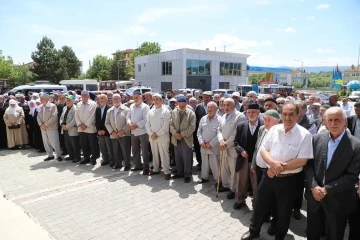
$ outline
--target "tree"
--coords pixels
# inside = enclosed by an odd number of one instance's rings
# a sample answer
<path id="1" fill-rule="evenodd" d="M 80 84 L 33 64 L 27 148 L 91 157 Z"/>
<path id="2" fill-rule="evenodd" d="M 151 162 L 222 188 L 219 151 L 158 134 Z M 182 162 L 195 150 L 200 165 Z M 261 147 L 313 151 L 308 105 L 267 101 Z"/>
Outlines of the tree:
<path id="1" fill-rule="evenodd" d="M 74 78 L 80 75 L 80 71 L 81 63 L 74 52 L 71 47 L 67 46 L 63 46 L 59 51 L 58 49 L 59 61 L 59 66 L 60 70 L 58 78 L 60 78 L 60 80 Z"/>
<path id="2" fill-rule="evenodd" d="M 294 88 L 297 89 L 301 88 L 301 84 L 299 82 L 295 82 L 293 85 Z"/>
<path id="3" fill-rule="evenodd" d="M 0 78 L 6 78 L 6 79 L 11 77 L 13 68 L 13 61 L 11 57 L 6 57 L 2 55 L 2 51 L 0 49 Z"/>
<path id="4" fill-rule="evenodd" d="M 136 50 L 131 56 L 131 61 L 133 64 L 134 66 L 134 61 L 135 57 L 159 53 L 161 52 L 161 47 L 159 43 L 155 42 L 143 42 L 140 46 L 140 47 L 136 49 Z"/>
<path id="5" fill-rule="evenodd" d="M 91 67 L 88 70 L 86 75 L 90 78 L 93 79 L 103 80 L 107 80 L 111 79 L 111 68 L 113 60 L 105 56 L 101 55 L 98 55 L 94 57 Z"/>
<path id="6" fill-rule="evenodd" d="M 249 83 L 252 84 L 259 84 L 260 81 L 264 81 L 266 78 L 266 74 L 253 74 L 249 76 Z"/>
<path id="7" fill-rule="evenodd" d="M 118 50 L 115 54 L 114 58 L 112 62 L 111 71 L 110 75 L 113 80 L 117 79 L 120 80 L 128 80 L 132 77 L 130 77 L 130 73 L 131 73 L 129 69 L 130 67 L 127 66 L 127 61 L 122 53 Z"/>
<path id="8" fill-rule="evenodd" d="M 58 70 L 59 63 L 59 59 L 57 51 L 54 44 L 51 39 L 44 36 L 41 41 L 37 44 L 37 50 L 33 52 L 32 51 L 31 57 L 35 63 L 35 65 L 33 69 L 32 68 L 32 72 L 36 74 L 38 79 L 45 79 L 50 81 L 54 83 L 58 82 L 56 78 L 56 73 Z"/>
<path id="9" fill-rule="evenodd" d="M 33 81 L 34 79 L 34 74 L 32 73 L 27 65 L 22 65 L 18 66 L 14 66 L 12 72 L 12 74 L 10 80 L 11 85 L 15 86 L 20 85 L 24 85 Z"/>

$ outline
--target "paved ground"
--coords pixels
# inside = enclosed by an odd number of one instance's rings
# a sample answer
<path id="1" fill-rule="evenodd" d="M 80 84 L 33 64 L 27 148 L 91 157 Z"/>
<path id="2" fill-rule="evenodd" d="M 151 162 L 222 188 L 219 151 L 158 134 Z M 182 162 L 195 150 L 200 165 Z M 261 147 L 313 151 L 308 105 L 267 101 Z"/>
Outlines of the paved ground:
<path id="1" fill-rule="evenodd" d="M 247 230 L 252 212 L 252 207 L 248 198 L 248 208 L 236 211 L 232 208 L 234 201 L 225 199 L 226 193 L 222 193 L 217 200 L 213 182 L 203 185 L 196 184 L 197 175 L 192 176 L 194 181 L 186 185 L 182 180 L 172 181 L 165 181 L 162 175 L 151 177 L 120 171 L 114 171 L 107 166 L 103 167 L 87 165 L 77 165 L 70 162 L 59 162 L 55 161 L 43 162 L 44 155 L 40 155 L 31 150 L 17 151 L 0 151 L 0 191 L 4 192 L 7 198 L 13 201 L 25 210 L 55 238 L 60 240 L 107 239 L 240 239 L 241 235 Z M 304 239 L 306 212 L 303 212 L 304 216 L 301 221 L 292 220 L 291 227 L 287 239 Z M 268 223 L 263 226 L 263 239 L 273 239 L 265 233 Z"/>

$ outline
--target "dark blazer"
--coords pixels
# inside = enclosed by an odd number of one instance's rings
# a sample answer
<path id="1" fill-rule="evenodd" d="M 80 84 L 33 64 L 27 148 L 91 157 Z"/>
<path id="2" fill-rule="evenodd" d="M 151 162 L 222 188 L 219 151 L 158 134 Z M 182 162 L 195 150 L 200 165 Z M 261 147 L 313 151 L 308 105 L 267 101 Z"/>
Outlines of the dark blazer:
<path id="1" fill-rule="evenodd" d="M 207 115 L 207 114 L 204 107 L 207 107 L 203 105 L 205 104 L 203 103 L 198 104 L 195 108 L 194 113 L 195 111 L 196 121 L 196 131 L 194 132 L 198 132 L 197 131 L 199 124 L 200 121 L 203 116 Z"/>
<path id="2" fill-rule="evenodd" d="M 353 136 L 355 131 L 356 126 L 356 122 L 358 118 L 358 116 L 356 115 L 352 115 L 354 116 L 350 116 L 347 120 L 348 120 L 348 128 L 350 131 Z"/>
<path id="3" fill-rule="evenodd" d="M 356 195 L 355 184 L 357 183 L 360 170 L 360 140 L 351 135 L 346 132 L 340 142 L 334 153 L 328 169 L 326 167 L 328 147 L 329 132 L 313 135 L 313 144 L 314 158 L 309 160 L 305 168 L 307 187 L 305 195 L 306 199 L 307 199 L 308 211 L 316 211 L 320 205 L 324 208 L 331 212 L 340 210 L 347 214 L 356 210 Z M 310 190 L 312 188 L 318 186 L 325 187 L 327 191 L 327 195 L 323 200 L 319 202 L 315 200 Z M 323 183 L 324 175 L 325 177 L 325 182 Z"/>
<path id="4" fill-rule="evenodd" d="M 242 157 L 241 152 L 246 151 L 247 151 L 248 147 L 248 140 L 247 140 L 249 129 L 249 122 L 248 120 L 238 124 L 236 130 L 236 134 L 234 142 L 236 152 L 237 152 L 236 168 L 235 169 L 237 173 L 240 170 L 244 160 L 246 160 L 250 161 L 253 159 L 246 159 Z M 263 124 L 263 120 L 259 119 L 258 120 L 258 124 L 255 131 L 258 131 L 261 125 L 262 126 Z M 258 136 L 259 135 L 254 136 L 257 138 Z M 256 143 L 256 138 L 255 141 Z"/>
<path id="5" fill-rule="evenodd" d="M 95 124 L 97 131 L 102 130 L 106 131 L 105 136 L 110 136 L 110 135 L 105 126 L 106 112 L 107 114 L 108 109 L 112 108 L 108 105 L 106 105 L 104 111 L 102 119 L 101 116 L 101 108 L 100 106 L 96 108 L 95 117 Z"/>

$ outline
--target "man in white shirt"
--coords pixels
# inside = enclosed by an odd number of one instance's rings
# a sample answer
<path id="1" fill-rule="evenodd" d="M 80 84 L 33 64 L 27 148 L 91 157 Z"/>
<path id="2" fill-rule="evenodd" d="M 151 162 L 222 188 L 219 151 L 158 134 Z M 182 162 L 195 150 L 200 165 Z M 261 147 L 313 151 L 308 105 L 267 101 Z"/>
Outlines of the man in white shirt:
<path id="1" fill-rule="evenodd" d="M 342 108 L 345 112 L 347 117 L 350 117 L 352 110 L 352 104 L 351 106 L 348 102 L 348 98 L 344 97 L 342 99 L 342 106 L 341 106 Z"/>
<path id="2" fill-rule="evenodd" d="M 147 114 L 147 120 L 145 126 L 149 139 L 153 156 L 153 168 L 148 175 L 155 175 L 160 173 L 160 162 L 163 169 L 165 176 L 165 180 L 170 180 L 171 178 L 169 149 L 170 141 L 169 127 L 170 125 L 171 114 L 167 107 L 163 105 L 162 98 L 160 94 L 153 94 L 152 98 L 154 106 Z"/>
<path id="3" fill-rule="evenodd" d="M 95 123 L 95 114 L 97 106 L 97 103 L 89 99 L 90 98 L 89 93 L 86 89 L 81 92 L 81 101 L 77 105 L 75 112 L 75 120 L 78 127 L 79 136 L 80 140 L 80 145 L 82 149 L 84 157 L 80 164 L 84 164 L 89 163 L 91 158 L 91 164 L 96 166 L 96 161 L 98 153 L 97 150 L 97 139 Z"/>
<path id="4" fill-rule="evenodd" d="M 257 200 L 255 204 L 255 209 L 250 224 L 249 231 L 244 234 L 241 239 L 246 240 L 257 238 L 260 233 L 261 227 L 264 222 L 265 218 L 269 216 L 270 211 L 269 204 L 270 201 L 276 206 L 277 212 L 275 227 L 275 239 L 284 239 L 287 233 L 289 226 L 294 202 L 296 195 L 296 175 L 302 171 L 308 160 L 313 157 L 312 135 L 308 131 L 297 124 L 299 108 L 296 104 L 288 103 L 282 107 L 282 115 L 283 124 L 276 125 L 270 129 L 260 148 L 260 153 L 268 168 L 267 172 L 258 190 Z"/>
<path id="5" fill-rule="evenodd" d="M 128 126 L 131 130 L 131 141 L 133 160 L 135 167 L 130 170 L 135 171 L 143 170 L 143 175 L 148 175 L 150 171 L 149 170 L 149 153 L 148 149 L 149 141 L 149 137 L 147 133 L 145 128 L 145 124 L 147 120 L 147 115 L 149 110 L 149 106 L 147 104 L 143 103 L 141 93 L 138 91 L 134 91 L 133 96 L 134 104 L 130 105 L 130 110 L 126 118 Z M 140 149 L 142 154 L 143 163 L 142 165 L 140 154 Z"/>

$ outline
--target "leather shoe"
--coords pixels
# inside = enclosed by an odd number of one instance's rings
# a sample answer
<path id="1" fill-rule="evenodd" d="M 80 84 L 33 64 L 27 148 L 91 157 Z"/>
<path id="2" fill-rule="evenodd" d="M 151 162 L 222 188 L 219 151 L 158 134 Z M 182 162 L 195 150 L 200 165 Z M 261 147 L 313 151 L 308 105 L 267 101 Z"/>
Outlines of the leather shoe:
<path id="1" fill-rule="evenodd" d="M 80 161 L 80 159 L 76 159 L 72 160 L 72 163 L 76 163 Z"/>
<path id="2" fill-rule="evenodd" d="M 235 197 L 235 192 L 231 191 L 227 194 L 226 198 L 230 200 L 230 199 L 234 199 Z"/>
<path id="3" fill-rule="evenodd" d="M 274 236 L 275 234 L 275 227 L 271 224 L 267 230 L 267 234 L 270 236 Z"/>
<path id="4" fill-rule="evenodd" d="M 230 188 L 225 187 L 221 185 L 219 188 L 219 192 L 225 192 L 230 191 Z M 216 187 L 217 189 L 217 186 Z"/>
<path id="5" fill-rule="evenodd" d="M 110 163 L 107 161 L 102 161 L 101 164 L 101 166 L 105 166 L 106 165 Z"/>
<path id="6" fill-rule="evenodd" d="M 164 176 L 165 180 L 170 180 L 171 178 L 171 174 L 165 174 L 165 178 Z"/>
<path id="7" fill-rule="evenodd" d="M 239 210 L 244 206 L 246 205 L 245 202 L 235 202 L 234 207 L 233 205 L 233 209 L 238 210 Z"/>
<path id="8" fill-rule="evenodd" d="M 130 171 L 131 167 L 127 166 L 129 167 L 124 167 L 124 171 Z"/>
<path id="9" fill-rule="evenodd" d="M 198 180 L 197 183 L 204 183 L 209 182 L 209 180 L 201 178 L 201 180 Z"/>
<path id="10" fill-rule="evenodd" d="M 185 183 L 189 183 L 191 180 L 191 178 L 189 177 L 185 177 L 184 180 Z"/>
<path id="11" fill-rule="evenodd" d="M 90 163 L 90 159 L 84 159 L 80 161 L 80 164 L 85 164 Z"/>
<path id="12" fill-rule="evenodd" d="M 300 209 L 294 209 L 293 214 L 293 215 L 296 220 L 300 220 L 302 217 L 302 213 L 301 215 Z"/>
<path id="13" fill-rule="evenodd" d="M 112 168 L 115 164 L 114 162 L 111 162 L 109 166 Z"/>
<path id="14" fill-rule="evenodd" d="M 123 166 L 121 166 L 115 163 L 113 167 L 111 168 L 115 169 L 119 169 Z"/>
<path id="15" fill-rule="evenodd" d="M 244 233 L 241 238 L 241 240 L 249 240 L 259 237 L 259 233 L 256 233 L 249 231 L 245 233 Z"/>
<path id="16" fill-rule="evenodd" d="M 69 157 L 65 157 L 65 161 L 70 161 L 75 160 L 73 158 Z"/>
<path id="17" fill-rule="evenodd" d="M 57 160 L 60 162 L 63 160 L 62 157 L 57 157 Z"/>
<path id="18" fill-rule="evenodd" d="M 45 161 L 49 161 L 55 159 L 55 157 L 53 156 L 48 156 L 48 157 L 43 160 Z"/>
<path id="19" fill-rule="evenodd" d="M 150 171 L 149 174 L 150 176 L 159 174 L 159 172 Z"/>
<path id="20" fill-rule="evenodd" d="M 132 171 L 140 171 L 144 169 L 140 167 L 139 167 L 135 167 L 130 170 Z"/>
<path id="21" fill-rule="evenodd" d="M 176 174 L 172 176 L 172 179 L 177 179 L 185 177 L 184 176 Z"/>
<path id="22" fill-rule="evenodd" d="M 150 173 L 149 169 L 147 169 L 143 170 L 143 173 L 141 174 L 145 175 L 149 175 L 149 171 Z"/>

